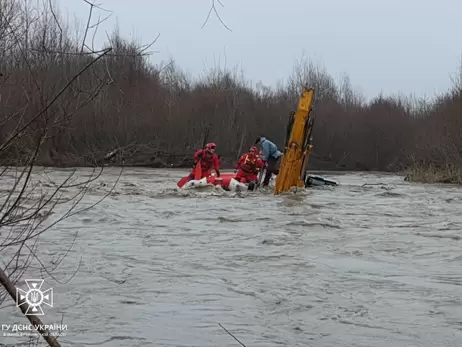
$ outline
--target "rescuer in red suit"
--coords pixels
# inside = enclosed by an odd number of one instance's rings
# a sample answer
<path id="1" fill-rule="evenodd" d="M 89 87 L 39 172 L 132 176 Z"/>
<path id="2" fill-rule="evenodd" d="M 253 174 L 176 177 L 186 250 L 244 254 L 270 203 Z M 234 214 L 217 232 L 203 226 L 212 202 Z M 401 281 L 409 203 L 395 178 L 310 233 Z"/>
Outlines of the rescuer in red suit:
<path id="1" fill-rule="evenodd" d="M 200 164 L 202 172 L 201 178 L 203 178 L 211 175 L 213 169 L 215 169 L 216 173 L 219 178 L 220 174 L 220 161 L 216 153 L 215 154 L 216 144 L 214 143 L 208 143 L 205 147 L 205 149 L 200 149 L 195 152 L 194 157 L 194 167 L 192 171 L 189 176 L 191 180 L 195 180 L 196 165 L 200 159 Z"/>
<path id="2" fill-rule="evenodd" d="M 257 148 L 254 146 L 250 148 L 249 152 L 241 156 L 236 166 L 236 168 L 238 171 L 235 179 L 242 183 L 248 183 L 252 181 L 256 182 L 258 179 L 257 175 L 264 166 L 263 162 L 257 154 Z"/>

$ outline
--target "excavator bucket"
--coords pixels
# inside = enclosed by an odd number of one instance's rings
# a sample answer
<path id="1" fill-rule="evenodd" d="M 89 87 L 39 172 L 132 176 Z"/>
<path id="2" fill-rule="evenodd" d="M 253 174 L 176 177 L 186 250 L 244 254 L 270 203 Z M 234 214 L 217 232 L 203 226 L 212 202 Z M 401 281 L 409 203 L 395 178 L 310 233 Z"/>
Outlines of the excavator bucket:
<path id="1" fill-rule="evenodd" d="M 281 160 L 279 172 L 276 179 L 274 194 L 278 194 L 284 192 L 288 192 L 293 187 L 305 187 L 304 179 L 305 167 L 313 147 L 311 143 L 312 139 L 312 132 L 314 119 L 311 115 L 314 92 L 313 88 L 304 88 L 301 95 L 297 111 L 292 113 L 289 119 L 287 130 L 286 141 L 284 151 Z"/>

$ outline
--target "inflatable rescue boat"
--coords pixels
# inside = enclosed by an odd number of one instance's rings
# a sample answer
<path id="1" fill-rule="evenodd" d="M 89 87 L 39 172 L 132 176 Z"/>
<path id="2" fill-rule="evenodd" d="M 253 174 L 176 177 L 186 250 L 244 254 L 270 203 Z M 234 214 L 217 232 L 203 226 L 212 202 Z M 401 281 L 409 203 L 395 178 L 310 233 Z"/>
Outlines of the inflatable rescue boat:
<path id="1" fill-rule="evenodd" d="M 242 183 L 235 179 L 236 173 L 221 173 L 220 178 L 214 174 L 211 175 L 198 180 L 188 180 L 188 176 L 183 177 L 177 184 L 178 187 L 182 189 L 200 188 L 212 185 L 215 186 L 221 186 L 225 190 L 234 192 L 247 190 L 251 191 L 255 190 L 257 185 L 254 181 L 247 184 Z"/>

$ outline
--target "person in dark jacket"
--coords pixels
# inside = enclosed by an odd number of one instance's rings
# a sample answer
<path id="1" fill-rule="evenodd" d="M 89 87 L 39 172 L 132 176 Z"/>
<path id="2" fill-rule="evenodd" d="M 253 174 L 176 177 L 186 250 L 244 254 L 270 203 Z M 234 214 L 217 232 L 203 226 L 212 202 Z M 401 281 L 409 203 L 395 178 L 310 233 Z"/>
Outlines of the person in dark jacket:
<path id="1" fill-rule="evenodd" d="M 261 137 L 256 138 L 255 145 L 259 144 L 263 153 L 262 159 L 266 164 L 266 173 L 263 181 L 262 186 L 268 186 L 270 180 L 273 173 L 276 175 L 280 172 L 278 171 L 277 166 L 282 155 L 282 152 L 278 150 L 277 146 L 272 142 L 262 135 Z"/>

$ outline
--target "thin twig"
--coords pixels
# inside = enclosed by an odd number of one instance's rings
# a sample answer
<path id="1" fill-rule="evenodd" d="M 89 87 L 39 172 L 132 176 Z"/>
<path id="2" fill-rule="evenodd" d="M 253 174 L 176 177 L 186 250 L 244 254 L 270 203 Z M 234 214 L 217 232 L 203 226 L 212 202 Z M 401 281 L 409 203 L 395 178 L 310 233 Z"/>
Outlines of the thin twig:
<path id="1" fill-rule="evenodd" d="M 219 323 L 218 323 L 221 328 L 223 329 L 232 337 L 240 344 L 242 345 L 240 346 L 247 347 L 238 339 L 230 332 Z"/>
<path id="2" fill-rule="evenodd" d="M 201 27 L 202 30 L 208 22 L 210 18 L 212 12 L 214 12 L 219 20 L 222 24 L 228 31 L 232 32 L 232 31 L 224 22 L 221 18 L 216 8 L 216 3 L 217 3 L 223 7 L 224 7 L 223 3 L 219 0 L 212 0 L 212 3 L 205 21 Z"/>

